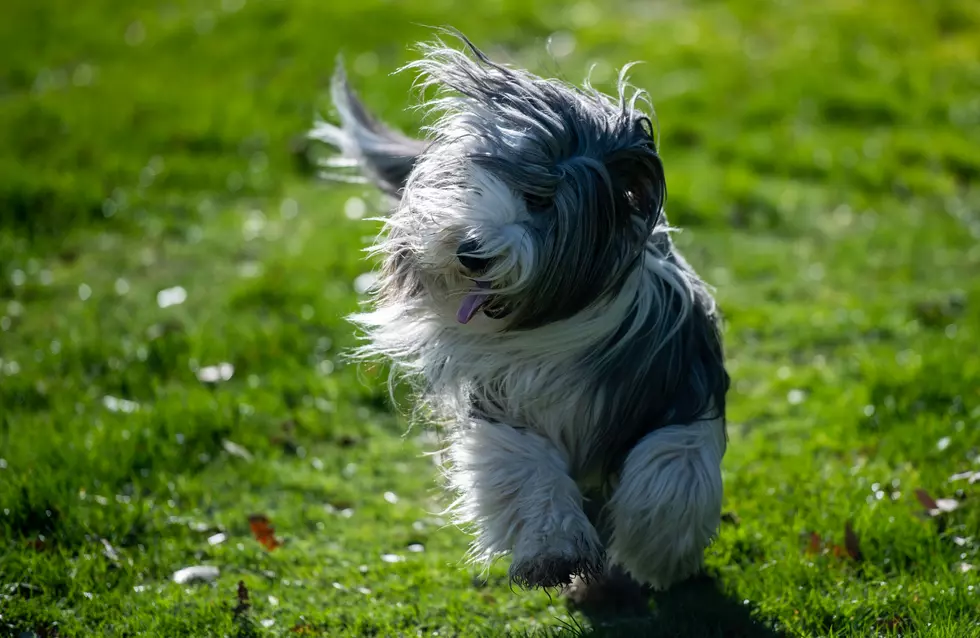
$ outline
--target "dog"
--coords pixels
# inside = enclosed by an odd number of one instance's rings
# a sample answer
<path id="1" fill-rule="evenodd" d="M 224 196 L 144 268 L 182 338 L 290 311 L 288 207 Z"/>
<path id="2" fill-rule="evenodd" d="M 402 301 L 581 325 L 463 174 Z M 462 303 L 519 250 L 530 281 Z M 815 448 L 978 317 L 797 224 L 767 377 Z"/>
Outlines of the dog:
<path id="1" fill-rule="evenodd" d="M 331 87 L 338 123 L 318 121 L 309 134 L 332 151 L 324 163 L 337 177 L 369 182 L 389 196 L 393 206 L 371 251 L 382 264 L 368 307 L 350 317 L 364 338 L 354 357 L 388 361 L 395 376 L 413 382 L 428 420 L 444 425 L 447 436 L 445 477 L 454 499 L 447 511 L 473 538 L 468 558 L 485 563 L 510 553 L 510 581 L 525 588 L 584 587 L 613 582 L 616 574 L 648 589 L 660 590 L 697 573 L 720 524 L 723 491 L 721 465 L 727 446 L 725 400 L 730 381 L 725 366 L 719 313 L 711 291 L 676 249 L 665 213 L 666 181 L 646 94 L 630 86 L 622 70 L 614 97 L 601 93 L 587 81 L 581 88 L 492 60 L 460 32 L 448 31 L 461 45 L 449 47 L 441 34 L 420 47 L 420 57 L 402 69 L 416 72 L 422 108 L 432 119 L 420 140 L 404 135 L 373 116 L 354 93 L 340 63 Z"/>

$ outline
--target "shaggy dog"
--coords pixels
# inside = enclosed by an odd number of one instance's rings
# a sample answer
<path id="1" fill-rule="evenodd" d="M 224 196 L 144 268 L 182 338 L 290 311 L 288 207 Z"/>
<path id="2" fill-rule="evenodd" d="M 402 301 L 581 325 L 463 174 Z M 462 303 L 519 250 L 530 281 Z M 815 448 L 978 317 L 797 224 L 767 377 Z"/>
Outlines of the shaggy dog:
<path id="1" fill-rule="evenodd" d="M 641 110 L 645 95 L 631 88 L 620 74 L 617 96 L 606 96 L 587 83 L 581 89 L 493 61 L 459 33 L 461 51 L 439 41 L 421 46 L 421 59 L 405 67 L 418 72 L 420 86 L 438 90 L 422 107 L 435 118 L 422 141 L 402 135 L 373 117 L 353 93 L 340 69 L 332 88 L 339 124 L 319 123 L 310 135 L 340 151 L 326 165 L 351 167 L 393 199 L 393 208 L 373 249 L 383 263 L 370 309 L 352 318 L 366 336 L 358 355 L 390 361 L 394 371 L 416 382 L 421 402 L 449 434 L 445 475 L 456 500 L 450 509 L 456 522 L 473 532 L 472 559 L 487 561 L 511 553 L 510 579 L 525 588 L 608 582 L 615 572 L 657 590 L 696 573 L 719 526 L 722 500 L 721 462 L 726 449 L 725 398 L 728 386 L 717 312 L 709 290 L 675 248 L 665 214 L 666 179 L 650 117 Z"/>

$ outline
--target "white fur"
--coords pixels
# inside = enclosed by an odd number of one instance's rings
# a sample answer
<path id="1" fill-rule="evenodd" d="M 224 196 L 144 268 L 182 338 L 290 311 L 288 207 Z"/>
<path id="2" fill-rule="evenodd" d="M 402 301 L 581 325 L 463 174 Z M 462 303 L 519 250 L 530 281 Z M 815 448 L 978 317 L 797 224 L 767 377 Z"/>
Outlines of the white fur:
<path id="1" fill-rule="evenodd" d="M 513 551 L 511 579 L 519 579 L 522 570 L 532 568 L 535 561 L 585 559 L 596 566 L 602 562 L 602 551 L 598 534 L 582 511 L 582 496 L 575 482 L 568 474 L 568 461 L 562 451 L 547 439 L 532 431 L 475 419 L 455 431 L 449 453 L 451 466 L 447 474 L 449 485 L 459 496 L 451 509 L 457 522 L 477 531 L 471 550 L 471 556 L 478 561 L 488 562 L 497 556 Z"/>
<path id="2" fill-rule="evenodd" d="M 713 539 L 719 527 L 723 490 L 720 466 L 726 447 L 723 425 L 713 420 L 686 425 L 671 426 L 657 430 L 645 437 L 627 456 L 618 486 L 609 504 L 613 517 L 613 535 L 608 549 L 611 561 L 621 566 L 635 579 L 660 589 L 693 574 L 701 567 L 704 550 Z"/>

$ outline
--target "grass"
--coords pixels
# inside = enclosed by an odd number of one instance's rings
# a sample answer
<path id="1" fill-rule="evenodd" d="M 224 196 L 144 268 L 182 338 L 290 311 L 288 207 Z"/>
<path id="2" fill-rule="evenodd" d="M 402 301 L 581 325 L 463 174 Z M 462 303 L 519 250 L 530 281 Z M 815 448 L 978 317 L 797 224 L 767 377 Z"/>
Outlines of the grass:
<path id="1" fill-rule="evenodd" d="M 980 8 L 970 0 L 795 3 L 764 1 L 630 3 L 497 0 L 485 3 L 279 0 L 17 1 L 7 6 L 0 34 L 0 404 L 0 636 L 521 635 L 604 636 L 978 636 L 980 486 L 951 475 L 980 469 L 980 189 L 980 63 Z M 503 562 L 482 576 L 458 564 L 467 538 L 443 523 L 428 439 L 389 405 L 382 371 L 345 365 L 340 355 L 355 339 L 343 316 L 357 306 L 360 276 L 371 269 L 360 253 L 380 203 L 371 192 L 315 184 L 300 136 L 326 105 L 323 86 L 342 51 L 366 100 L 389 120 L 411 131 L 419 124 L 407 106 L 410 77 L 386 73 L 412 58 L 409 45 L 431 33 L 421 24 L 448 24 L 518 64 L 578 80 L 594 62 L 596 83 L 608 88 L 618 66 L 639 58 L 633 82 L 649 90 L 657 109 L 670 195 L 668 210 L 688 259 L 718 289 L 732 374 L 730 446 L 725 462 L 727 523 L 709 553 L 707 576 L 655 598 L 648 618 L 633 620 L 582 616 L 546 593 L 510 591 Z M 250 533 L 248 516 L 266 514 L 284 545 L 268 552 Z M 171 574 L 193 564 L 221 568 L 213 583 L 176 584 Z M 959 504 L 938 516 L 925 515 L 918 491 Z M 158 292 L 181 286 L 184 301 L 161 308 Z"/>

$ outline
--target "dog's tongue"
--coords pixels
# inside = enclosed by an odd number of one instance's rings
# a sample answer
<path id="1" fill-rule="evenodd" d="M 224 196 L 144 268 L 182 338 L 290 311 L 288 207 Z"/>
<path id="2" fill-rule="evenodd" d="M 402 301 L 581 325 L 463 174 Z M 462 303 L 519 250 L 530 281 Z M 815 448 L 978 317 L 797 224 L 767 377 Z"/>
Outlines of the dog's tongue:
<path id="1" fill-rule="evenodd" d="M 457 314 L 458 321 L 463 324 L 467 324 L 487 301 L 489 297 L 489 293 L 483 291 L 490 288 L 489 283 L 482 281 L 476 281 L 477 286 L 482 290 L 472 292 L 466 295 L 462 301 Z"/>

